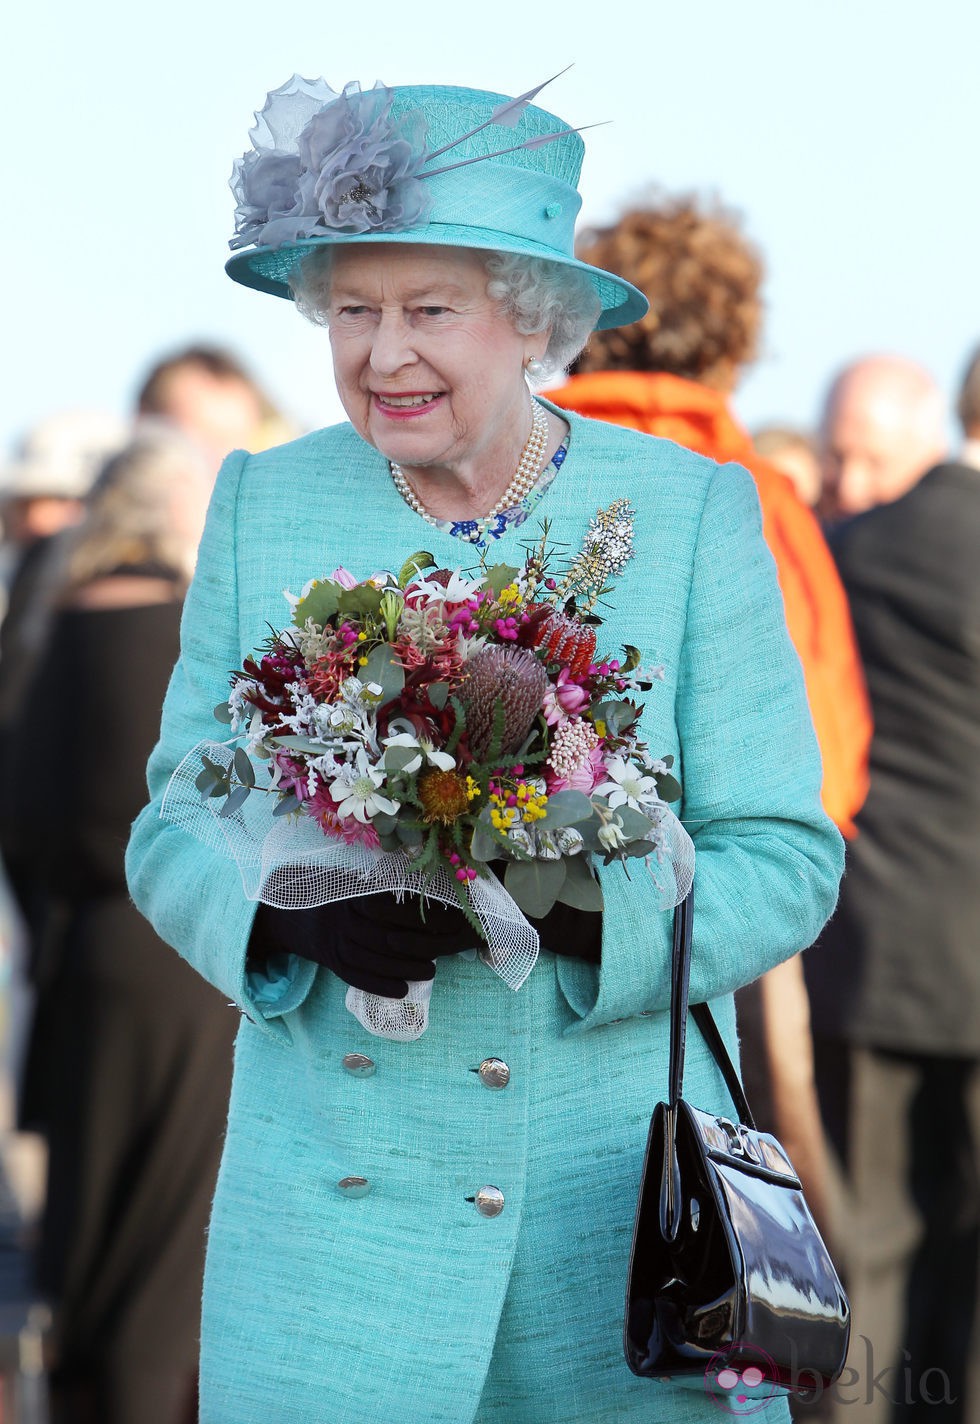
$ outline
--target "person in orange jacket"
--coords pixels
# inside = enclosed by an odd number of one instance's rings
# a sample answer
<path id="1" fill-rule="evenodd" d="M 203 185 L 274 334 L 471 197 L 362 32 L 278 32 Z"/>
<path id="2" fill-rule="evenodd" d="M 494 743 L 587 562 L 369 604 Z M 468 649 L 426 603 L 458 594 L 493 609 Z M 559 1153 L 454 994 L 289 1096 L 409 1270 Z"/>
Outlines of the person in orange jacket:
<path id="1" fill-rule="evenodd" d="M 799 654 L 823 762 L 822 796 L 825 809 L 846 836 L 855 834 L 854 817 L 866 797 L 871 716 L 846 596 L 818 522 L 783 473 L 760 456 L 728 405 L 743 368 L 754 358 L 761 327 L 763 262 L 728 212 L 702 210 L 693 199 L 678 198 L 628 210 L 614 226 L 594 234 L 577 254 L 584 260 L 625 277 L 649 297 L 649 314 L 632 325 L 594 333 L 566 385 L 547 394 L 555 404 L 591 417 L 667 438 L 721 462 L 737 461 L 753 474 L 760 499 L 764 535 L 775 560 L 790 635 Z M 819 1124 L 809 1047 L 808 1009 L 799 957 L 750 988 L 740 1005 L 742 1032 L 759 1063 L 743 1051 L 744 1068 L 767 1102 L 758 1116 L 768 1116 L 783 1138 L 820 1211 L 824 1189 L 824 1169 L 811 1143 Z"/>

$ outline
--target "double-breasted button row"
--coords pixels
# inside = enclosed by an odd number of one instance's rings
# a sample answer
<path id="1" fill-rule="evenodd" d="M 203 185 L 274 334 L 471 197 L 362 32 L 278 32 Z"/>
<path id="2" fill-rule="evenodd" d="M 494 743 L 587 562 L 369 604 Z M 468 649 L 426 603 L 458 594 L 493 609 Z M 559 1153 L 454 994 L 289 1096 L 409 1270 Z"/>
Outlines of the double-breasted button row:
<path id="1" fill-rule="evenodd" d="M 506 1062 L 496 1057 L 488 1057 L 472 1070 L 478 1075 L 482 1085 L 491 1090 L 505 1089 L 510 1081 L 511 1071 Z M 487 1218 L 497 1217 L 504 1209 L 504 1195 L 495 1185 L 484 1185 L 468 1201 L 472 1202 L 480 1215 Z M 351 1052 L 344 1055 L 341 1061 L 343 1069 L 352 1076 L 360 1078 L 370 1077 L 377 1071 L 375 1062 L 367 1055 L 357 1052 Z M 370 1181 L 364 1177 L 351 1175 L 340 1179 L 336 1185 L 340 1194 L 349 1199 L 363 1198 L 369 1194 L 372 1188 Z"/>

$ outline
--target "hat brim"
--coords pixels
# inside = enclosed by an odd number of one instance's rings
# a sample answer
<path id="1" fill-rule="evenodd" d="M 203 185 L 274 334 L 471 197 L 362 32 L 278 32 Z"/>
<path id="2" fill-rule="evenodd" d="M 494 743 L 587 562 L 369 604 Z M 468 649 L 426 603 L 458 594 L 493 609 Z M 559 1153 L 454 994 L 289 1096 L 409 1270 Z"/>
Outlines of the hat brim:
<path id="1" fill-rule="evenodd" d="M 401 232 L 339 233 L 327 237 L 307 239 L 275 249 L 258 247 L 237 253 L 227 261 L 225 270 L 233 280 L 259 291 L 292 300 L 288 279 L 300 260 L 309 252 L 319 247 L 364 244 L 430 245 L 512 253 L 543 258 L 580 271 L 588 277 L 600 302 L 600 313 L 594 329 L 601 330 L 629 324 L 639 320 L 646 314 L 649 304 L 643 293 L 620 277 L 566 255 L 552 247 L 500 232 L 459 225 L 433 223 L 424 227 Z"/>

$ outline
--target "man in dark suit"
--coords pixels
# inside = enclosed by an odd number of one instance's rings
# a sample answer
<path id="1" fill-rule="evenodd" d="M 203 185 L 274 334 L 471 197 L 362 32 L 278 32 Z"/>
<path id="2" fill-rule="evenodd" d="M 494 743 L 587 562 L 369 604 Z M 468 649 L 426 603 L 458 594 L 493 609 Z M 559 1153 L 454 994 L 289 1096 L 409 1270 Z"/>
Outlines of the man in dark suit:
<path id="1" fill-rule="evenodd" d="M 806 964 L 815 1032 L 818 1084 L 828 1132 L 843 1167 L 847 1195 L 841 1235 L 855 1318 L 850 1365 L 857 1375 L 838 1388 L 842 1419 L 908 1420 L 941 1403 L 945 1420 L 980 1420 L 978 1292 L 980 1241 L 980 468 L 955 460 L 934 467 L 905 495 L 837 526 L 830 538 L 850 602 L 876 724 L 870 756 L 871 789 L 851 844 L 838 912 Z M 980 358 L 972 364 L 959 405 L 968 441 L 980 438 Z"/>

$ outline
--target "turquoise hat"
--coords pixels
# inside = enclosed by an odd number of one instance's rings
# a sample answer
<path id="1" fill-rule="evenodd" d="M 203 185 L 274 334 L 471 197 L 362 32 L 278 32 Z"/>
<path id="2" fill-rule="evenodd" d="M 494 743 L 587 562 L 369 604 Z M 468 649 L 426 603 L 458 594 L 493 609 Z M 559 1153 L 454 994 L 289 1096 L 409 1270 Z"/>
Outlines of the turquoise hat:
<path id="1" fill-rule="evenodd" d="M 544 84 L 515 99 L 486 91 L 444 86 L 375 87 L 364 92 L 354 83 L 338 94 L 323 81 L 295 77 L 269 95 L 251 133 L 253 150 L 236 163 L 231 185 L 237 200 L 236 230 L 226 270 L 236 282 L 289 299 L 288 276 L 313 247 L 362 243 L 413 243 L 515 253 L 548 259 L 586 273 L 601 304 L 597 329 L 629 324 L 642 318 L 649 304 L 643 294 L 623 279 L 574 258 L 574 223 L 582 203 L 577 188 L 585 147 L 580 135 L 563 121 L 530 102 Z"/>

